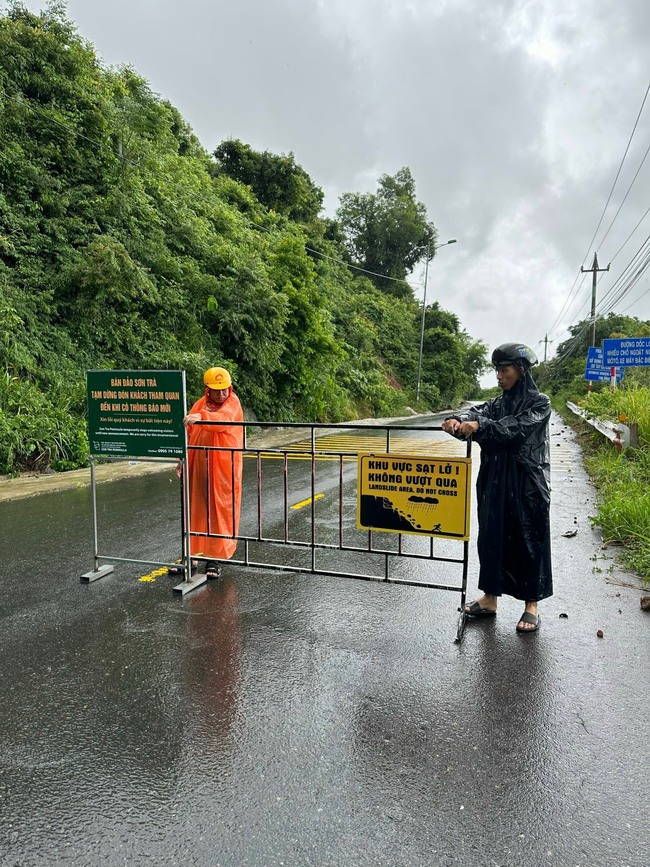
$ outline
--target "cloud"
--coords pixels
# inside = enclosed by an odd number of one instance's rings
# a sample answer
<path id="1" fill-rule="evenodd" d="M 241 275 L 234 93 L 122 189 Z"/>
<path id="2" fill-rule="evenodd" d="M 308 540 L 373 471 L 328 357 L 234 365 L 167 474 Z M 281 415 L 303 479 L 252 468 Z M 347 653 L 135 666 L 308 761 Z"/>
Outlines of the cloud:
<path id="1" fill-rule="evenodd" d="M 566 337 L 566 326 L 587 314 L 591 292 L 589 280 L 575 279 L 583 263 L 589 266 L 597 248 L 601 264 L 613 259 L 612 270 L 598 285 L 603 297 L 648 234 L 648 219 L 616 255 L 646 209 L 650 157 L 632 182 L 650 142 L 650 103 L 645 107 L 593 247 L 591 242 L 623 156 L 648 83 L 647 46 L 650 41 L 650 6 L 643 0 L 614 4 L 606 0 L 378 0 L 139 0 L 69 1 L 69 14 L 109 64 L 129 63 L 150 81 L 152 88 L 177 105 L 209 151 L 224 138 L 235 136 L 262 150 L 292 152 L 326 194 L 327 211 L 334 212 L 341 192 L 375 190 L 378 177 L 408 165 L 442 241 L 455 236 L 459 243 L 441 250 L 430 268 L 428 295 L 458 315 L 467 332 L 492 346 L 512 337 L 539 348 L 547 333 L 556 344 Z M 643 317 L 650 315 L 650 294 L 628 312 Z M 649 286 L 647 275 L 622 304 L 628 304 Z"/>
<path id="2" fill-rule="evenodd" d="M 84 34 L 92 38 L 107 64 L 130 63 L 151 83 L 152 88 L 177 105 L 209 151 L 225 138 L 237 137 L 259 149 L 285 153 L 291 151 L 319 185 L 337 177 L 349 158 L 360 164 L 370 147 L 358 125 L 361 99 L 354 87 L 353 62 L 345 34 L 324 33 L 320 25 L 317 4 L 295 0 L 222 0 L 216 3 L 205 0 L 157 0 L 153 2 L 114 0 L 109 4 L 71 1 L 68 10 Z"/>

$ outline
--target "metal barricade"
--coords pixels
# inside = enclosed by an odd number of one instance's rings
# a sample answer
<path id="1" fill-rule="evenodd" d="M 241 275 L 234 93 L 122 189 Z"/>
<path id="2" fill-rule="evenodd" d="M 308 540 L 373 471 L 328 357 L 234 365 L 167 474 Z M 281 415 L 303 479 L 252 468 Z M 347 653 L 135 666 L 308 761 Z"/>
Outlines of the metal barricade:
<path id="1" fill-rule="evenodd" d="M 279 431 L 276 424 L 257 422 L 202 422 L 198 425 L 221 427 L 244 427 L 242 448 L 188 445 L 189 460 L 204 460 L 207 525 L 198 530 L 193 522 L 190 535 L 194 538 L 237 540 L 237 553 L 227 562 L 255 568 L 355 579 L 452 591 L 460 594 L 459 618 L 456 641 L 461 641 L 466 619 L 462 612 L 466 599 L 469 542 L 428 535 L 357 529 L 357 461 L 359 454 L 422 455 L 423 459 L 460 456 L 470 459 L 472 442 L 463 443 L 442 434 L 440 426 L 337 424 L 286 424 Z M 211 453 L 229 453 L 230 477 L 223 486 L 230 489 L 232 519 L 222 532 L 213 532 Z M 242 453 L 243 471 L 241 519 L 236 515 L 235 454 Z M 459 573 L 455 581 L 448 576 L 454 568 Z M 200 560 L 220 559 L 204 556 Z"/>

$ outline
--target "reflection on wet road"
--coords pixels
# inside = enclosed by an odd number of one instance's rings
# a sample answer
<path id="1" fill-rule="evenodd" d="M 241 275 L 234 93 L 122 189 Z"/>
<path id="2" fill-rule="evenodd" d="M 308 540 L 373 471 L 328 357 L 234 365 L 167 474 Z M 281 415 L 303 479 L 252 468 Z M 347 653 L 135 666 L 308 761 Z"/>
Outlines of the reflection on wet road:
<path id="1" fill-rule="evenodd" d="M 504 599 L 497 619 L 471 625 L 460 648 L 452 642 L 457 595 L 440 591 L 227 566 L 224 577 L 183 598 L 171 593 L 171 577 L 140 583 L 141 568 L 122 563 L 111 576 L 88 586 L 78 576 L 89 568 L 92 545 L 89 490 L 79 489 L 1 505 L 0 712 L 0 865 L 98 864 L 301 865 L 406 865 L 645 867 L 647 861 L 647 697 L 648 625 L 634 592 L 607 583 L 592 571 L 594 551 L 603 556 L 588 519 L 594 505 L 573 436 L 554 420 L 553 534 L 556 595 L 543 604 L 543 628 L 532 638 L 514 633 L 520 604 Z M 179 494 L 175 476 L 165 473 L 101 485 L 99 492 L 100 530 L 105 548 L 155 560 L 177 557 Z M 338 532 L 327 494 L 339 482 L 334 461 L 334 480 L 319 485 L 322 533 Z M 290 471 L 307 498 L 310 494 L 309 466 L 295 461 Z M 353 495 L 350 463 L 345 470 L 345 498 Z M 269 528 L 281 524 L 269 498 Z M 275 480 L 279 461 L 268 461 L 269 480 Z M 567 526 L 580 528 L 575 538 L 563 538 Z M 430 568 L 413 562 L 406 569 Z"/>

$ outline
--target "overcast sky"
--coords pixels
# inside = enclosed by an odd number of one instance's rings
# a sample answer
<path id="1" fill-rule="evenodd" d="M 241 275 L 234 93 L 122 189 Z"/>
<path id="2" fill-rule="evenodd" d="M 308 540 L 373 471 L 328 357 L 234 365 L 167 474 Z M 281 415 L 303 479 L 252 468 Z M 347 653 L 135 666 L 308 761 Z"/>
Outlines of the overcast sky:
<path id="1" fill-rule="evenodd" d="M 650 158 L 640 166 L 650 144 L 650 95 L 623 162 L 623 158 L 649 84 L 650 2 L 644 0 L 246 0 L 68 0 L 68 14 L 107 65 L 130 64 L 148 80 L 153 90 L 176 105 L 210 152 L 223 138 L 236 137 L 260 150 L 293 154 L 326 194 L 326 210 L 333 215 L 341 192 L 375 190 L 379 176 L 409 165 L 416 182 L 417 195 L 438 229 L 440 243 L 455 237 L 459 243 L 441 249 L 429 269 L 427 298 L 456 313 L 467 333 L 492 347 L 507 340 L 525 341 L 543 357 L 545 334 L 550 355 L 567 334 L 566 327 L 589 315 L 592 275 L 575 279 L 582 264 L 590 268 L 596 250 L 601 267 L 613 263 L 598 285 L 598 302 L 607 305 L 617 287 L 626 288 L 625 272 L 650 232 L 650 214 L 621 248 L 650 205 Z M 629 315 L 650 318 L 650 277 L 646 273 L 614 308 Z M 622 169 L 594 243 L 590 245 L 622 161 Z M 413 275 L 421 299 L 424 272 Z M 45 3 L 27 2 L 36 11 Z"/>

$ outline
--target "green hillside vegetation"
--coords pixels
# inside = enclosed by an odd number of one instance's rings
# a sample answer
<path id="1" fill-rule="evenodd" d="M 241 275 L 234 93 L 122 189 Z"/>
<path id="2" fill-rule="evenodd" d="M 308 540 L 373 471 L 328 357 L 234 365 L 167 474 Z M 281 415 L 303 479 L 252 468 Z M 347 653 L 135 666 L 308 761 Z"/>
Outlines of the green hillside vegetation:
<path id="1" fill-rule="evenodd" d="M 379 179 L 376 194 L 345 194 L 335 220 L 321 217 L 323 193 L 291 155 L 263 154 L 236 140 L 222 143 L 209 155 L 174 106 L 154 93 L 132 68 L 106 68 L 55 4 L 36 16 L 16 2 L 0 20 L 0 472 L 9 473 L 32 467 L 64 469 L 86 463 L 85 376 L 86 369 L 185 369 L 190 398 L 200 395 L 204 369 L 222 363 L 232 371 L 238 393 L 249 412 L 266 421 L 333 421 L 401 413 L 414 399 L 422 310 L 405 278 L 416 263 L 435 251 L 436 231 L 415 195 L 415 184 L 408 167 Z M 468 337 L 457 317 L 434 304 L 427 308 L 419 409 L 442 408 L 476 393 L 485 361 L 485 345 Z"/>
<path id="2" fill-rule="evenodd" d="M 592 332 L 590 323 L 585 320 L 570 328 L 571 337 L 558 347 L 556 358 L 540 368 L 536 378 L 540 387 L 551 395 L 555 407 L 569 423 L 581 430 L 586 453 L 585 465 L 598 491 L 598 505 L 592 520 L 602 531 L 604 541 L 623 543 L 622 555 L 624 560 L 646 580 L 650 580 L 650 369 L 643 367 L 626 369 L 623 380 L 613 392 L 608 383 L 595 382 L 589 395 L 584 377 L 588 348 L 591 344 Z M 607 439 L 567 410 L 566 400 L 580 404 L 592 417 L 627 423 L 636 435 L 636 446 L 618 453 Z M 611 313 L 596 322 L 596 346 L 602 346 L 603 338 L 650 337 L 650 322 Z M 597 564 L 593 570 L 601 571 Z"/>
<path id="3" fill-rule="evenodd" d="M 556 401 L 560 406 L 568 400 L 577 401 L 585 396 L 587 384 L 584 378 L 588 350 L 592 343 L 592 328 L 590 320 L 582 320 L 568 329 L 570 337 L 558 345 L 555 357 L 547 363 L 536 369 L 535 377 L 541 389 L 556 396 Z M 650 322 L 612 312 L 596 320 L 594 346 L 601 347 L 604 339 L 650 337 Z M 626 371 L 624 383 L 633 382 L 641 385 L 647 376 L 643 368 L 632 368 Z M 609 383 L 593 382 L 592 387 L 594 394 L 609 387 Z"/>

